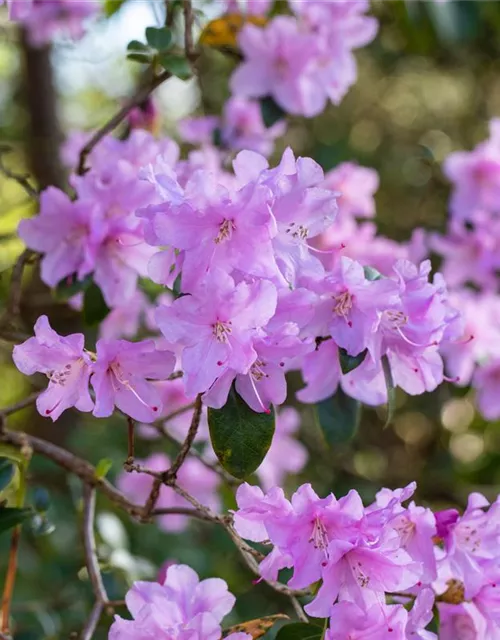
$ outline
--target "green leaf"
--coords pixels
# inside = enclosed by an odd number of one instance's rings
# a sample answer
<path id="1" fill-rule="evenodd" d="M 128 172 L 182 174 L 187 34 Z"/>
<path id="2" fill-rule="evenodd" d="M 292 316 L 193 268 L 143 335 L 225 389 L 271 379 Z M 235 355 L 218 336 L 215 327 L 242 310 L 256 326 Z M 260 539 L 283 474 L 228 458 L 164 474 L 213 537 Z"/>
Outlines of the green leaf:
<path id="1" fill-rule="evenodd" d="M 160 28 L 152 27 L 148 27 L 145 32 L 146 36 L 146 40 L 150 47 L 158 51 L 165 51 L 171 45 L 172 39 L 172 34 L 170 30 L 166 27 Z"/>
<path id="2" fill-rule="evenodd" d="M 276 637 L 276 640 L 322 640 L 324 630 L 323 628 L 313 624 L 301 623 L 294 623 L 283 626 L 279 631 Z"/>
<path id="3" fill-rule="evenodd" d="M 383 355 L 381 361 L 384 374 L 387 391 L 387 414 L 385 423 L 383 428 L 385 428 L 392 422 L 395 410 L 395 406 L 396 398 L 395 388 L 393 380 L 392 373 L 387 355 Z"/>
<path id="4" fill-rule="evenodd" d="M 361 405 L 358 401 L 344 393 L 339 385 L 336 393 L 331 397 L 316 404 L 316 412 L 319 425 L 327 442 L 331 446 L 347 443 L 353 438 L 357 431 L 359 425 L 361 410 Z"/>
<path id="5" fill-rule="evenodd" d="M 23 467 L 26 465 L 26 458 L 23 454 L 20 449 L 8 444 L 0 443 L 0 456 L 16 463 L 18 466 Z"/>
<path id="6" fill-rule="evenodd" d="M 112 460 L 108 458 L 104 458 L 100 460 L 96 466 L 95 473 L 95 477 L 98 479 L 102 479 L 107 475 L 113 464 Z"/>
<path id="7" fill-rule="evenodd" d="M 127 51 L 132 52 L 138 53 L 139 52 L 147 52 L 149 51 L 149 47 L 145 44 L 137 40 L 133 40 L 128 43 L 127 47 Z"/>
<path id="8" fill-rule="evenodd" d="M 31 508 L 0 507 L 0 533 L 10 529 L 20 524 L 32 516 L 33 512 Z"/>
<path id="9" fill-rule="evenodd" d="M 83 313 L 84 322 L 89 326 L 94 326 L 101 322 L 108 314 L 110 310 L 107 305 L 100 289 L 93 281 L 92 284 L 86 289 L 84 294 Z"/>
<path id="10" fill-rule="evenodd" d="M 187 80 L 191 77 L 192 73 L 190 65 L 187 59 L 183 56 L 172 54 L 159 54 L 158 60 L 165 70 L 169 71 L 173 75 L 183 80 Z"/>
<path id="11" fill-rule="evenodd" d="M 375 281 L 380 279 L 383 277 L 381 273 L 377 270 L 369 266 L 364 266 L 363 268 L 366 279 L 370 280 L 371 281 Z"/>
<path id="12" fill-rule="evenodd" d="M 152 61 L 152 56 L 148 53 L 128 53 L 127 55 L 127 59 L 133 61 L 143 64 L 148 64 Z"/>
<path id="13" fill-rule="evenodd" d="M 339 360 L 342 372 L 345 375 L 357 368 L 364 360 L 367 354 L 367 349 L 365 349 L 360 353 L 355 356 L 349 355 L 345 349 L 339 347 Z"/>
<path id="14" fill-rule="evenodd" d="M 104 5 L 104 13 L 106 17 L 110 17 L 116 13 L 121 7 L 125 2 L 127 0 L 105 0 Z"/>
<path id="15" fill-rule="evenodd" d="M 65 278 L 58 283 L 54 292 L 55 298 L 59 300 L 67 300 L 77 294 L 87 289 L 92 284 L 92 275 L 90 274 L 86 276 L 83 280 L 78 280 L 77 275 L 73 273 L 73 275 Z"/>
<path id="16" fill-rule="evenodd" d="M 275 418 L 274 409 L 269 413 L 258 413 L 252 410 L 237 393 L 233 384 L 226 403 L 221 409 L 208 408 L 208 420 L 212 445 L 217 456 L 223 467 L 236 478 L 243 479 L 247 477 L 260 466 L 271 444 L 275 428 Z"/>
<path id="17" fill-rule="evenodd" d="M 275 123 L 285 118 L 286 113 L 274 100 L 272 97 L 268 96 L 260 100 L 261 113 L 265 127 L 268 128 L 272 127 Z"/>
<path id="18" fill-rule="evenodd" d="M 13 479 L 15 474 L 15 465 L 9 459 L 1 457 L 0 460 L 0 492 L 7 488 Z"/>

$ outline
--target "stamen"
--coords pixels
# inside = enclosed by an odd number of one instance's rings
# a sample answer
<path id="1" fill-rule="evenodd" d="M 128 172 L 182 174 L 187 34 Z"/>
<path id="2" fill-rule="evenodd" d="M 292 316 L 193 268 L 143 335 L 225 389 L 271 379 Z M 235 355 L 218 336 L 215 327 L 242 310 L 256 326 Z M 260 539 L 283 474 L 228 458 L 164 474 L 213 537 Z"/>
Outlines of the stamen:
<path id="1" fill-rule="evenodd" d="M 228 344 L 228 335 L 231 335 L 232 331 L 231 322 L 222 322 L 218 320 L 214 325 L 212 325 L 213 330 L 213 334 L 218 342 L 224 343 Z"/>
<path id="2" fill-rule="evenodd" d="M 253 390 L 257 398 L 259 404 L 262 409 L 266 414 L 270 414 L 271 413 L 270 409 L 267 409 L 264 404 L 260 396 L 256 387 L 256 385 L 252 375 L 250 373 L 249 377 Z"/>
<path id="3" fill-rule="evenodd" d="M 231 238 L 233 232 L 236 228 L 236 226 L 232 220 L 228 219 L 224 219 L 220 225 L 218 234 L 214 239 L 215 244 L 219 244 L 224 241 Z"/>

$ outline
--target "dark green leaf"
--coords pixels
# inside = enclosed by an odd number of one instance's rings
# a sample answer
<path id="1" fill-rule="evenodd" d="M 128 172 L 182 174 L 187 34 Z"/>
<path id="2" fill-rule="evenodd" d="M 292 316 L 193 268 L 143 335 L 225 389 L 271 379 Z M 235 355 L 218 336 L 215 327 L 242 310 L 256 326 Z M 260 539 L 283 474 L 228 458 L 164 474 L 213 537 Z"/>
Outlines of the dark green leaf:
<path id="1" fill-rule="evenodd" d="M 316 410 L 318 421 L 327 443 L 331 446 L 348 443 L 354 436 L 359 426 L 361 407 L 360 402 L 349 396 L 339 387 L 335 395 L 316 404 Z"/>
<path id="2" fill-rule="evenodd" d="M 127 0 L 105 0 L 104 5 L 104 13 L 106 17 L 110 17 L 116 13 L 121 7 L 125 2 Z"/>
<path id="3" fill-rule="evenodd" d="M 90 274 L 86 276 L 83 280 L 78 280 L 76 274 L 65 278 L 59 282 L 54 291 L 56 299 L 61 300 L 67 300 L 77 294 L 87 289 L 92 284 L 92 275 Z"/>
<path id="4" fill-rule="evenodd" d="M 321 640 L 324 629 L 313 624 L 301 623 L 294 623 L 283 626 L 279 631 L 276 637 L 276 640 Z"/>
<path id="5" fill-rule="evenodd" d="M 160 28 L 152 27 L 148 27 L 145 32 L 146 36 L 146 40 L 150 47 L 158 51 L 163 51 L 167 49 L 170 45 L 172 41 L 172 34 L 170 30 L 166 27 Z"/>
<path id="6" fill-rule="evenodd" d="M 342 372 L 345 375 L 357 368 L 364 360 L 367 354 L 367 349 L 365 349 L 360 353 L 355 356 L 349 355 L 345 349 L 339 347 L 339 360 Z"/>
<path id="7" fill-rule="evenodd" d="M 15 466 L 9 459 L 1 457 L 0 460 L 0 492 L 6 488 L 10 483 L 14 477 L 15 471 Z"/>
<path id="8" fill-rule="evenodd" d="M 159 63 L 168 71 L 173 75 L 178 77 L 183 80 L 186 80 L 190 78 L 192 74 L 190 65 L 187 59 L 183 56 L 172 54 L 159 54 L 158 59 Z"/>
<path id="9" fill-rule="evenodd" d="M 100 289 L 94 282 L 85 291 L 84 295 L 83 314 L 84 321 L 88 326 L 92 326 L 96 325 L 104 319 L 108 314 L 110 310 L 106 304 Z"/>
<path id="10" fill-rule="evenodd" d="M 391 423 L 394 415 L 396 397 L 394 384 L 392 374 L 388 357 L 385 355 L 381 358 L 387 391 L 387 415 L 384 427 L 385 428 Z"/>
<path id="11" fill-rule="evenodd" d="M 127 59 L 130 60 L 140 63 L 144 64 L 148 64 L 151 62 L 152 58 L 150 54 L 146 53 L 128 53 L 127 55 Z"/>
<path id="12" fill-rule="evenodd" d="M 133 40 L 128 43 L 127 47 L 127 51 L 136 53 L 145 52 L 149 51 L 149 47 L 145 44 L 137 40 Z"/>
<path id="13" fill-rule="evenodd" d="M 272 126 L 277 122 L 283 119 L 286 114 L 284 110 L 276 103 L 272 97 L 268 96 L 260 100 L 261 112 L 264 124 L 266 128 L 270 128 Z"/>
<path id="14" fill-rule="evenodd" d="M 381 273 L 377 270 L 369 266 L 364 266 L 363 268 L 366 279 L 373 281 L 381 279 L 383 277 Z"/>
<path id="15" fill-rule="evenodd" d="M 217 147 L 221 147 L 222 145 L 222 133 L 220 128 L 216 127 L 213 132 L 212 135 L 212 139 L 213 145 Z"/>
<path id="16" fill-rule="evenodd" d="M 25 521 L 33 515 L 33 509 L 27 508 L 0 507 L 0 533 L 10 529 Z"/>
<path id="17" fill-rule="evenodd" d="M 232 386 L 225 406 L 220 409 L 208 408 L 208 419 L 212 444 L 215 452 L 223 467 L 236 478 L 243 479 L 247 477 L 260 466 L 271 444 L 275 427 L 275 420 L 274 409 L 269 413 L 255 413 L 238 394 Z"/>

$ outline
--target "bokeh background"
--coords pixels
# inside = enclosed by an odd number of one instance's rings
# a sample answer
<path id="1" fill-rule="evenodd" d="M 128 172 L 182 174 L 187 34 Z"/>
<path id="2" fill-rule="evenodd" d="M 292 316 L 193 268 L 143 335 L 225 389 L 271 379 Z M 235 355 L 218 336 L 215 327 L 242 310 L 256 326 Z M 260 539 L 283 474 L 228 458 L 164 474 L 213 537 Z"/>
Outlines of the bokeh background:
<path id="1" fill-rule="evenodd" d="M 292 119 L 285 139 L 278 142 L 277 156 L 288 143 L 298 155 L 311 155 L 327 170 L 344 160 L 355 160 L 380 172 L 376 221 L 381 235 L 405 241 L 416 227 L 443 231 L 446 221 L 449 190 L 440 163 L 452 150 L 469 149 L 486 137 L 489 118 L 500 115 L 500 2 L 473 1 L 428 2 L 373 1 L 373 11 L 380 21 L 380 33 L 372 45 L 358 52 L 359 79 L 339 107 L 331 106 L 315 120 Z M 419 501 L 437 508 L 452 505 L 463 507 L 468 493 L 477 489 L 492 498 L 500 491 L 500 424 L 486 422 L 476 413 L 471 392 L 444 384 L 434 393 L 412 398 L 398 393 L 396 415 L 392 425 L 383 431 L 384 415 L 365 408 L 359 432 L 351 444 L 327 450 L 310 409 L 298 406 L 303 417 L 300 438 L 310 451 L 310 461 L 301 476 L 288 479 L 289 490 L 309 480 L 320 494 L 332 491 L 339 495 L 354 487 L 369 501 L 381 486 L 397 487 L 417 479 Z M 33 184 L 65 184 L 65 173 L 57 159 L 57 149 L 70 130 L 98 128 L 135 87 L 141 68 L 124 60 L 127 41 L 142 38 L 146 26 L 160 23 L 162 1 L 128 0 L 112 18 L 100 21 L 80 43 L 58 41 L 51 50 L 33 54 L 16 28 L 0 12 L 0 141 L 12 149 L 5 161 L 15 170 L 33 175 Z M 42 487 L 49 493 L 50 535 L 38 535 L 24 527 L 13 611 L 18 625 L 16 639 L 66 638 L 81 627 L 93 601 L 85 570 L 79 527 L 81 516 L 81 489 L 79 481 L 62 473 L 49 462 L 35 457 L 30 467 L 30 499 L 43 498 Z M 131 581 L 140 576 L 153 576 L 166 559 L 189 563 L 204 576 L 217 575 L 225 578 L 239 599 L 230 623 L 287 610 L 288 604 L 262 584 L 255 585 L 226 535 L 209 524 L 193 522 L 184 535 L 168 535 L 152 525 L 136 525 L 99 497 L 98 534 L 106 584 L 111 597 L 121 599 Z M 41 435 L 96 463 L 104 457 L 112 459 L 111 480 L 121 470 L 126 454 L 126 425 L 124 419 L 94 420 L 69 411 L 54 425 L 28 408 L 9 419 L 9 426 Z M 174 79 L 164 84 L 156 95 L 162 133 L 175 137 L 176 121 L 192 112 L 218 113 L 227 95 L 227 80 L 235 61 L 214 49 L 203 51 L 198 84 Z M 34 213 L 33 205 L 16 183 L 0 175 L 0 306 L 5 303 L 12 263 L 23 248 L 14 233 L 19 219 Z M 66 306 L 55 301 L 32 268 L 25 273 L 22 318 L 28 333 L 37 317 L 47 312 L 55 328 L 64 333 L 81 329 L 79 317 Z M 12 344 L 0 338 L 0 409 L 30 393 L 30 381 L 17 372 L 11 361 Z M 9 535 L 0 535 L 0 585 L 4 576 Z M 160 449 L 169 452 L 167 443 L 139 443 L 139 456 Z M 222 491 L 227 508 L 235 506 L 230 489 Z M 104 616 L 98 637 L 105 638 L 110 619 Z M 301 380 L 291 377 L 290 404 Z M 207 16 L 215 9 L 208 3 L 204 7 Z"/>

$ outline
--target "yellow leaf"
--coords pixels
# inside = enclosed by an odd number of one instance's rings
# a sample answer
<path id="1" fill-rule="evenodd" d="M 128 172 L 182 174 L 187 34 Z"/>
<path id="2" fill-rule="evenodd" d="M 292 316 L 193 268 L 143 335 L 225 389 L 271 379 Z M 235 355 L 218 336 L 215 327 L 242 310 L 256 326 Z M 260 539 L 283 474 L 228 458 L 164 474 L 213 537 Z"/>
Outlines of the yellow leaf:
<path id="1" fill-rule="evenodd" d="M 220 18 L 212 21 L 207 24 L 200 37 L 200 43 L 206 46 L 217 48 L 230 48 L 237 49 L 237 36 L 245 24 L 252 24 L 259 27 L 264 27 L 269 19 L 263 16 L 245 16 L 241 14 L 228 14 Z"/>
<path id="2" fill-rule="evenodd" d="M 287 615 L 282 614 L 278 614 L 245 622 L 234 626 L 224 631 L 223 636 L 224 638 L 233 633 L 248 633 L 254 640 L 261 637 L 279 620 L 289 619 Z"/>

